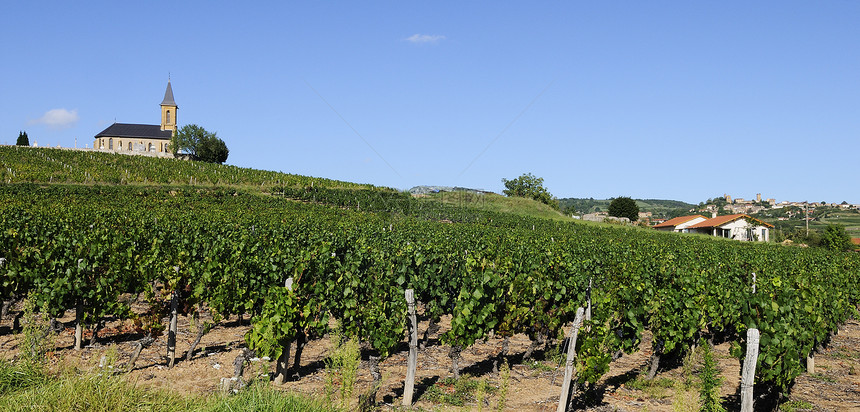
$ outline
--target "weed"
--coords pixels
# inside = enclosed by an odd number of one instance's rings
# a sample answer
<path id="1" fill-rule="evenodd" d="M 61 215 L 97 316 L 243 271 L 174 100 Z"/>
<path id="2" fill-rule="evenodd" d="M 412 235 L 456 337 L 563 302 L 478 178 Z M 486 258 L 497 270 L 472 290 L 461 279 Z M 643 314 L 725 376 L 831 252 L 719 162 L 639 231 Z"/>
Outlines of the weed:
<path id="1" fill-rule="evenodd" d="M 549 366 L 546 361 L 542 361 L 532 360 L 526 364 L 533 370 L 540 372 L 548 372 L 555 371 L 557 368 L 553 365 L 549 364 Z"/>
<path id="2" fill-rule="evenodd" d="M 505 360 L 500 369 L 501 383 L 499 390 L 499 397 L 496 410 L 500 412 L 505 409 L 510 378 L 510 374 L 511 370 L 506 360 Z"/>
<path id="3" fill-rule="evenodd" d="M 0 359 L 0 397 L 17 390 L 40 385 L 47 381 L 48 378 L 42 365 L 29 362 L 21 362 L 13 363 L 6 360 Z"/>
<path id="4" fill-rule="evenodd" d="M 35 303 L 32 295 L 24 301 L 23 314 L 23 322 L 22 339 L 20 343 L 22 360 L 26 363 L 44 363 L 45 359 L 45 355 L 55 347 L 53 336 L 50 329 L 48 315 L 35 313 Z"/>
<path id="5" fill-rule="evenodd" d="M 809 402 L 798 400 L 794 400 L 786 402 L 779 406 L 779 410 L 783 412 L 790 412 L 811 411 L 815 406 Z"/>
<path id="6" fill-rule="evenodd" d="M 722 379 L 719 375 L 718 365 L 713 356 L 710 345 L 702 339 L 700 346 L 703 366 L 699 376 L 701 381 L 700 396 L 702 404 L 701 412 L 725 412 L 725 409 L 721 406 L 719 391 L 722 383 Z"/>
<path id="7" fill-rule="evenodd" d="M 700 410 L 699 401 L 698 397 L 695 391 L 689 390 L 689 381 L 685 382 L 678 381 L 674 387 L 675 393 L 672 403 L 672 408 L 673 412 L 696 412 Z"/>
<path id="8" fill-rule="evenodd" d="M 348 406 L 354 390 L 360 362 L 360 347 L 355 337 L 345 341 L 336 328 L 330 335 L 332 347 L 331 354 L 325 361 L 325 391 L 327 404 L 333 404 L 333 398 L 336 391 L 338 392 L 340 399 L 340 404 L 344 409 Z"/>
<path id="9" fill-rule="evenodd" d="M 830 383 L 836 383 L 837 381 L 835 378 L 821 374 L 822 373 L 815 373 L 808 375 L 812 378 L 822 381 Z"/>
<path id="10" fill-rule="evenodd" d="M 625 387 L 632 390 L 638 390 L 646 393 L 650 397 L 660 399 L 667 397 L 667 389 L 674 387 L 676 383 L 675 380 L 668 378 L 656 378 L 649 380 L 640 375 L 639 377 L 625 384 Z"/>
<path id="11" fill-rule="evenodd" d="M 493 392 L 492 388 L 488 387 L 486 383 L 483 379 L 475 379 L 471 375 L 465 374 L 458 378 L 454 378 L 450 377 L 441 379 L 428 389 L 425 395 L 429 401 L 455 406 L 463 406 L 472 401 L 477 401 L 481 386 L 483 386 L 481 397 Z"/>
<path id="12" fill-rule="evenodd" d="M 486 380 L 482 378 L 478 382 L 477 389 L 476 387 L 475 397 L 478 409 L 479 412 L 482 412 L 483 410 L 484 403 L 487 390 L 487 384 Z"/>

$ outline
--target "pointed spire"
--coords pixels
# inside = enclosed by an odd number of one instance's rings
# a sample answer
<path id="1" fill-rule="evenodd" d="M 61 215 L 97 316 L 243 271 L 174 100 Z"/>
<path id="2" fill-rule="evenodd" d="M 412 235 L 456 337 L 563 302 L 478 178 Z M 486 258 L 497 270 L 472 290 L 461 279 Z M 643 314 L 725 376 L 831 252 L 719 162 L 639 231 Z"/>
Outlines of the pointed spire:
<path id="1" fill-rule="evenodd" d="M 176 104 L 174 100 L 170 79 L 169 78 L 168 82 L 163 101 L 161 103 L 162 106 L 176 106 Z"/>

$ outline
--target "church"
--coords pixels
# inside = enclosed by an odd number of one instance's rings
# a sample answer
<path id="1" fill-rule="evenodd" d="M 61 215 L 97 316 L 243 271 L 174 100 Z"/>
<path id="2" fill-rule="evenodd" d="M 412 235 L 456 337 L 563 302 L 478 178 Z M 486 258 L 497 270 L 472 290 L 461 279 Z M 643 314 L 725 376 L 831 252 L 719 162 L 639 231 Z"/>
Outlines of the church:
<path id="1" fill-rule="evenodd" d="M 144 152 L 154 154 L 162 154 L 171 153 L 169 146 L 170 141 L 176 130 L 177 105 L 174 98 L 170 80 L 168 80 L 164 98 L 160 105 L 161 111 L 161 125 L 114 123 L 96 135 L 93 147 L 101 150 L 135 152 Z"/>

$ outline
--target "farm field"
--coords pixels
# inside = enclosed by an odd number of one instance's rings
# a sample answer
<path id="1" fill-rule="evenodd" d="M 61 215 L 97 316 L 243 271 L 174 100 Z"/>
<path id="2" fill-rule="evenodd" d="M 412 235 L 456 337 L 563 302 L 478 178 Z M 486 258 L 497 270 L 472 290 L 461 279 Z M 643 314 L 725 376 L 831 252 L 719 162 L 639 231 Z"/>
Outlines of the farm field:
<path id="1" fill-rule="evenodd" d="M 576 345 L 577 382 L 596 389 L 578 393 L 573 402 L 598 407 L 616 397 L 627 403 L 617 408 L 658 410 L 667 405 L 695 404 L 694 380 L 702 341 L 711 340 L 726 379 L 718 396 L 723 404 L 736 404 L 737 366 L 744 355 L 746 329 L 757 328 L 762 336 L 755 383 L 763 404 L 791 401 L 804 377 L 806 356 L 815 355 L 822 370 L 842 370 L 826 359 L 829 350 L 846 345 L 845 360 L 853 359 L 851 332 L 857 314 L 859 255 L 671 234 L 638 228 L 593 225 L 529 215 L 520 204 L 508 209 L 469 206 L 463 199 L 417 199 L 390 189 L 271 172 L 98 153 L 0 148 L 0 178 L 0 250 L 3 300 L 18 309 L 26 296 L 44 316 L 62 321 L 57 350 L 46 350 L 57 364 L 76 362 L 91 369 L 103 356 L 126 363 L 134 344 L 142 349 L 130 377 L 139 384 L 212 394 L 230 372 L 238 353 L 255 352 L 246 366 L 247 377 L 264 375 L 291 390 L 320 396 L 347 375 L 327 375 L 325 364 L 350 361 L 348 345 L 335 349 L 330 342 L 335 333 L 360 344 L 362 357 L 357 390 L 346 396 L 348 407 L 371 387 L 379 388 L 368 404 L 392 408 L 401 396 L 405 338 L 408 329 L 404 291 L 412 288 L 419 303 L 420 334 L 427 330 L 429 342 L 419 358 L 418 407 L 469 407 L 470 397 L 483 397 L 488 403 L 516 409 L 552 410 L 558 398 L 559 344 L 580 307 L 592 307 Z M 20 336 L 10 323 L 0 331 L 3 358 L 32 354 L 37 347 L 19 344 Z M 811 374 L 816 381 L 853 383 L 850 361 L 843 374 Z M 182 353 L 198 338 L 197 358 L 183 362 Z M 831 398 L 850 403 L 857 391 L 841 390 Z M 657 376 L 652 380 L 636 378 L 650 366 Z M 293 380 L 292 357 L 298 358 L 300 380 Z M 513 365 L 509 377 L 498 364 L 505 358 Z M 825 409 L 830 395 L 816 400 Z M 536 361 L 521 359 L 533 350 Z M 91 349 L 85 342 L 96 332 Z"/>
<path id="2" fill-rule="evenodd" d="M 697 363 L 688 371 L 683 363 L 660 370 L 652 384 L 640 378 L 646 372 L 650 350 L 650 334 L 646 334 L 637 353 L 625 355 L 610 364 L 609 372 L 595 386 L 599 399 L 578 406 L 591 411 L 697 411 Z M 181 361 L 172 370 L 164 367 L 166 340 L 162 337 L 142 354 L 134 371 L 120 377 L 144 389 L 163 389 L 180 394 L 210 397 L 218 393 L 220 381 L 232 377 L 232 361 L 240 355 L 249 326 L 240 326 L 233 320 L 222 323 L 204 337 L 199 350 L 191 361 Z M 816 373 L 800 375 L 782 410 L 848 411 L 860 409 L 860 322 L 852 320 L 843 325 L 829 347 L 816 356 Z M 504 410 L 555 411 L 563 372 L 558 366 L 559 356 L 539 351 L 531 361 L 521 359 L 529 344 L 528 337 L 517 335 L 510 342 L 511 371 Z M 453 385 L 446 383 L 450 376 L 450 361 L 447 348 L 437 341 L 448 325 L 443 325 L 439 332 L 431 336 L 431 345 L 419 351 L 415 410 L 478 410 L 473 384 L 468 391 L 457 392 Z M 70 364 L 85 370 L 99 371 L 98 362 L 103 355 L 115 356 L 118 367 L 127 362 L 133 351 L 132 336 L 122 333 L 122 322 L 113 322 L 107 325 L 99 344 L 76 351 L 72 349 L 74 342 L 70 329 L 60 334 L 51 356 L 53 369 Z M 502 373 L 492 371 L 491 357 L 500 353 L 503 339 L 491 338 L 472 347 L 463 354 L 464 382 L 475 382 L 482 379 L 496 392 L 486 395 L 484 410 L 497 410 Z M 305 394 L 316 398 L 325 397 L 325 360 L 332 346 L 328 337 L 309 342 L 298 377 L 276 387 L 287 392 Z M 406 366 L 406 350 L 400 350 L 382 363 L 383 385 L 379 393 L 381 410 L 398 410 Z M 727 410 L 737 410 L 740 363 L 729 353 L 729 343 L 722 343 L 714 347 L 722 381 L 720 392 Z M 17 356 L 20 335 L 8 334 L 12 321 L 0 322 L 0 353 L 6 358 Z M 356 393 L 365 392 L 372 382 L 365 355 L 357 380 Z M 193 340 L 188 318 L 180 317 L 180 347 L 183 351 Z M 272 369 L 271 362 L 254 361 L 248 370 L 265 366 Z M 424 333 L 427 323 L 419 324 L 419 333 Z M 60 320 L 71 321 L 74 317 L 68 316 Z"/>

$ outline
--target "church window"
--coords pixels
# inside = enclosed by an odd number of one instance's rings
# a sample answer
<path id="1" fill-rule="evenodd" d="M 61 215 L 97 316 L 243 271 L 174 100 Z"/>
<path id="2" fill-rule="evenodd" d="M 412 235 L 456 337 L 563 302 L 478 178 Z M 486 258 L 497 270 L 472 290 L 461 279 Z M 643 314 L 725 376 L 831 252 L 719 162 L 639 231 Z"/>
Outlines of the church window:
<path id="1" fill-rule="evenodd" d="M 154 152 L 155 150 L 155 149 L 152 143 L 149 143 L 148 149 L 150 152 Z"/>
<path id="2" fill-rule="evenodd" d="M 130 141 L 128 144 L 128 150 L 131 151 L 132 149 L 132 144 Z"/>
<path id="3" fill-rule="evenodd" d="M 113 140 L 114 139 L 110 138 L 108 144 L 109 142 L 108 148 L 109 150 L 113 150 L 114 146 L 113 148 Z"/>
<path id="4" fill-rule="evenodd" d="M 166 123 L 169 124 L 171 123 L 171 115 L 170 110 L 167 110 L 166 113 Z"/>

